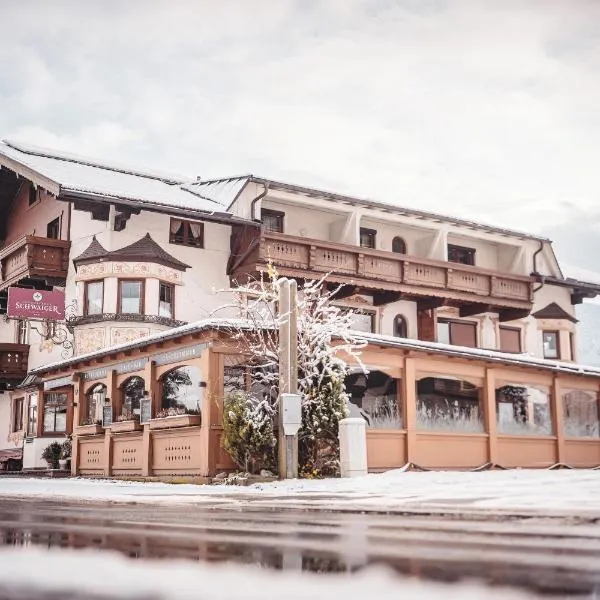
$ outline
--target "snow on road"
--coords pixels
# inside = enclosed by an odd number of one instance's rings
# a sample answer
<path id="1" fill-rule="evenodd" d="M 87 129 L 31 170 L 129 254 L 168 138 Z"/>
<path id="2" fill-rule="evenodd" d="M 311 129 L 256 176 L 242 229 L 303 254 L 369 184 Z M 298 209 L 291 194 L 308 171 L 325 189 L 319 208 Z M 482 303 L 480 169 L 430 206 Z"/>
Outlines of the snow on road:
<path id="1" fill-rule="evenodd" d="M 111 598 L 130 598 L 218 600 L 281 598 L 288 600 L 330 600 L 334 598 L 377 598 L 383 600 L 442 598 L 449 600 L 478 600 L 486 598 L 515 600 L 537 597 L 525 592 L 498 588 L 488 588 L 473 582 L 453 584 L 433 583 L 400 577 L 387 570 L 370 568 L 354 575 L 342 574 L 323 575 L 304 572 L 276 571 L 230 564 L 195 563 L 178 561 L 135 561 L 109 552 L 60 550 L 0 550 L 0 596 L 18 599 L 69 597 L 74 599 L 94 597 Z"/>
<path id="2" fill-rule="evenodd" d="M 233 504 L 255 501 L 336 509 L 385 510 L 420 508 L 455 508 L 485 510 L 551 512 L 588 516 L 600 513 L 600 471 L 588 470 L 516 470 L 505 471 L 469 472 L 405 472 L 398 470 L 351 479 L 297 480 L 255 485 L 251 487 L 129 482 L 112 480 L 0 478 L 0 496 L 50 498 L 67 500 L 186 504 L 193 503 L 213 503 Z"/>

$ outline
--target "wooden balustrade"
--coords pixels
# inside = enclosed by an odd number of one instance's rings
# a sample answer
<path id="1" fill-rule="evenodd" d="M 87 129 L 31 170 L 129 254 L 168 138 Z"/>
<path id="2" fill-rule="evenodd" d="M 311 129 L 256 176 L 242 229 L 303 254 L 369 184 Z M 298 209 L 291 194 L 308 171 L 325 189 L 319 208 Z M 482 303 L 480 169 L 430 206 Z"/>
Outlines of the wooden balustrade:
<path id="1" fill-rule="evenodd" d="M 237 274 L 260 270 L 270 260 L 282 275 L 318 278 L 329 272 L 336 281 L 374 289 L 393 290 L 418 296 L 436 295 L 466 302 L 489 304 L 493 306 L 522 309 L 531 309 L 533 280 L 529 277 L 493 271 L 461 264 L 425 259 L 383 251 L 262 231 L 255 250 L 248 253 L 242 265 L 238 264 L 231 274 L 234 279 Z"/>
<path id="2" fill-rule="evenodd" d="M 9 343 L 0 344 L 0 383 L 12 382 L 23 379 L 27 375 L 27 371 L 29 347 L 28 345 Z"/>
<path id="3" fill-rule="evenodd" d="M 25 236 L 0 250 L 0 290 L 5 289 L 24 278 L 43 279 L 53 284 L 65 281 L 67 276 L 70 242 L 62 240 L 33 236 Z"/>

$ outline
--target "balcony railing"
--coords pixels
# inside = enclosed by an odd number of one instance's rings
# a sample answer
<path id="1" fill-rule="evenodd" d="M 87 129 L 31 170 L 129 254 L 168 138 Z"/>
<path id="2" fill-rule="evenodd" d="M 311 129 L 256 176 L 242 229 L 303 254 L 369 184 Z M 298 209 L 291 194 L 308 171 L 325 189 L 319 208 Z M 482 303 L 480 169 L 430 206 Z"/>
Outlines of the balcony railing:
<path id="1" fill-rule="evenodd" d="M 25 278 L 46 280 L 50 284 L 64 284 L 67 274 L 70 242 L 43 237 L 29 236 L 24 236 L 0 250 L 0 290 L 5 289 L 10 286 Z"/>
<path id="2" fill-rule="evenodd" d="M 254 247 L 247 243 L 247 248 L 236 248 L 236 255 L 244 258 L 231 266 L 231 277 L 250 273 L 271 261 L 283 275 L 305 278 L 315 278 L 329 272 L 331 280 L 378 290 L 391 290 L 418 297 L 431 296 L 467 302 L 519 309 L 530 309 L 532 304 L 533 280 L 529 277 L 487 270 L 462 264 L 424 259 L 383 251 L 268 232 L 263 232 L 253 241 Z"/>
<path id="3" fill-rule="evenodd" d="M 0 344 L 0 383 L 14 382 L 23 380 L 27 374 L 29 346 L 20 344 L 5 344 Z"/>

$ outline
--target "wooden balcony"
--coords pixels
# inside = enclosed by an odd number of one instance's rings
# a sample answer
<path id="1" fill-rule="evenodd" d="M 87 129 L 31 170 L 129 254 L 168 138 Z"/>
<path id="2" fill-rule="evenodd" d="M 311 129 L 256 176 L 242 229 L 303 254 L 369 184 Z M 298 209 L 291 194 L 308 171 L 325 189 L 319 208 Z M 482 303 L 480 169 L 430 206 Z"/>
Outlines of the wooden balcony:
<path id="1" fill-rule="evenodd" d="M 533 278 L 486 270 L 461 264 L 424 259 L 383 251 L 268 232 L 255 233 L 255 237 L 247 230 L 238 234 L 231 255 L 239 258 L 230 261 L 230 277 L 242 282 L 258 272 L 263 271 L 270 260 L 281 275 L 304 279 L 316 279 L 328 274 L 327 281 L 373 291 L 376 304 L 382 304 L 403 297 L 425 302 L 460 306 L 463 316 L 489 311 L 501 311 L 501 319 L 506 320 L 527 314 L 532 308 Z"/>
<path id="2" fill-rule="evenodd" d="M 67 276 L 70 242 L 43 237 L 29 236 L 24 236 L 0 250 L 0 291 L 24 279 L 43 280 L 49 285 L 64 285 Z"/>
<path id="3" fill-rule="evenodd" d="M 9 383 L 21 382 L 27 375 L 29 345 L 2 343 L 0 346 L 0 383 L 4 384 Z"/>

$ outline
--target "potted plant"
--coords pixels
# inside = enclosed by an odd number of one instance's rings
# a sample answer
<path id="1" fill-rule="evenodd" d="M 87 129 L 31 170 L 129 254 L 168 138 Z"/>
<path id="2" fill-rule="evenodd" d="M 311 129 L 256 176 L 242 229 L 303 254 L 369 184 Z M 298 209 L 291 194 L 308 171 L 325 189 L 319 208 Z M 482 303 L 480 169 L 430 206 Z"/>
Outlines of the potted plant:
<path id="1" fill-rule="evenodd" d="M 59 460 L 59 465 L 61 470 L 66 470 L 71 459 L 72 449 L 72 445 L 71 436 L 67 436 L 67 439 L 63 443 L 61 447 L 61 456 Z"/>
<path id="2" fill-rule="evenodd" d="M 54 441 L 46 447 L 42 453 L 42 457 L 47 463 L 49 469 L 58 469 L 59 461 L 61 457 L 62 451 L 62 444 L 56 441 Z"/>
<path id="3" fill-rule="evenodd" d="M 117 417 L 116 421 L 113 422 L 110 427 L 112 432 L 125 432 L 136 431 L 141 429 L 140 420 L 140 416 L 130 411 L 125 411 Z"/>
<path id="4" fill-rule="evenodd" d="M 158 412 L 156 418 L 150 421 L 150 429 L 164 429 L 168 428 L 189 426 L 196 425 L 200 425 L 201 422 L 200 411 L 192 409 L 187 409 L 183 407 L 169 407 Z"/>

